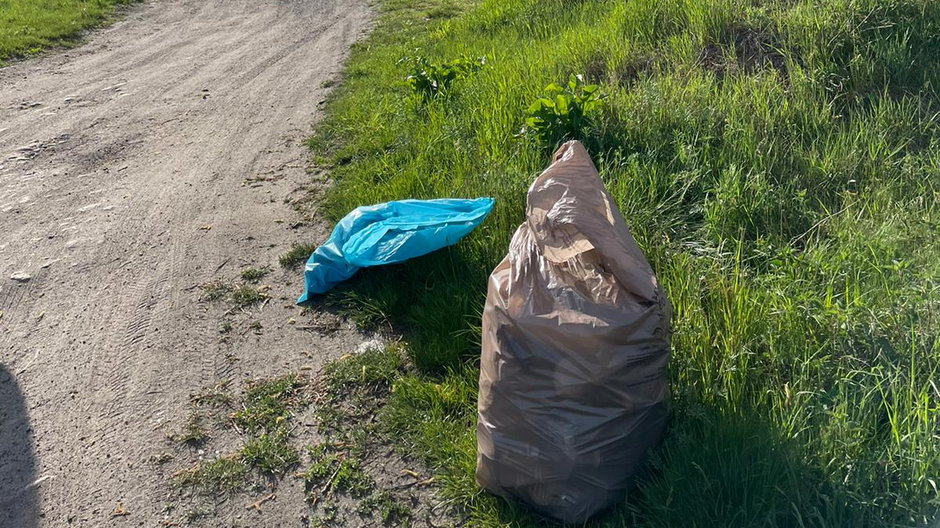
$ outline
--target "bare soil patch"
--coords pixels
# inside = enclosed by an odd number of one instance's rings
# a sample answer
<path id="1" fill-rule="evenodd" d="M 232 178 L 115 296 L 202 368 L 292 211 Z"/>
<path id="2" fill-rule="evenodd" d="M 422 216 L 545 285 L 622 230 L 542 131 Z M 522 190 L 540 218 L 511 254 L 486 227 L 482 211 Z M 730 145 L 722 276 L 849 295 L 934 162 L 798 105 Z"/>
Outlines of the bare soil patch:
<path id="1" fill-rule="evenodd" d="M 282 269 L 277 260 L 294 244 L 324 239 L 324 226 L 298 223 L 291 201 L 305 194 L 309 153 L 303 144 L 329 86 L 338 76 L 350 44 L 365 31 L 370 15 L 365 2 L 350 0 L 162 0 L 128 8 L 124 19 L 94 34 L 82 46 L 0 68 L 0 382 L 1 393 L 12 395 L 2 412 L 4 444 L 16 447 L 0 450 L 1 526 L 153 526 L 174 521 L 166 507 L 173 499 L 156 461 L 166 450 L 167 439 L 189 420 L 191 394 L 226 380 L 237 387 L 249 379 L 316 370 L 328 360 L 352 351 L 367 338 L 342 319 L 324 324 L 324 314 L 303 312 L 292 304 L 302 285 L 299 269 Z M 307 510 L 301 486 L 295 492 L 285 489 L 258 510 L 219 514 L 212 526 L 295 526 Z M 236 302 L 207 301 L 202 285 L 216 281 L 251 285 Z"/>

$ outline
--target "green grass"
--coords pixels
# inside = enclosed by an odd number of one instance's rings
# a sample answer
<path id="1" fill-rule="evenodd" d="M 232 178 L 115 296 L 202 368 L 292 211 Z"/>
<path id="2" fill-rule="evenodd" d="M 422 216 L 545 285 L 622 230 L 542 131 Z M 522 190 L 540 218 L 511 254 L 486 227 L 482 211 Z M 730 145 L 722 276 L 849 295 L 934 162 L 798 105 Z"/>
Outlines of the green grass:
<path id="1" fill-rule="evenodd" d="M 218 426 L 232 429 L 241 437 L 242 445 L 237 452 L 226 454 L 212 460 L 202 461 L 174 475 L 172 484 L 177 488 L 206 496 L 220 496 L 249 489 L 265 479 L 280 478 L 300 463 L 300 451 L 291 444 L 294 414 L 309 402 L 305 395 L 306 381 L 299 376 L 291 374 L 274 378 L 254 380 L 247 384 L 243 397 L 237 402 L 228 394 L 229 381 L 224 381 L 205 391 L 190 397 L 194 408 L 181 434 L 173 435 L 173 440 L 195 447 L 203 447 L 213 437 L 204 425 L 210 415 L 224 418 Z"/>
<path id="2" fill-rule="evenodd" d="M 321 393 L 317 414 L 322 428 L 327 431 L 343 431 L 342 442 L 360 444 L 372 434 L 374 418 L 391 389 L 391 384 L 404 370 L 404 355 L 400 345 L 395 344 L 379 349 L 371 349 L 330 362 L 324 368 L 320 379 Z M 348 427 L 349 422 L 356 423 L 358 427 Z"/>
<path id="3" fill-rule="evenodd" d="M 282 267 L 290 269 L 297 267 L 305 263 L 317 246 L 314 244 L 298 244 L 294 243 L 288 251 L 288 252 L 279 257 L 279 262 Z"/>
<path id="4" fill-rule="evenodd" d="M 240 427 L 242 431 L 252 434 L 265 433 L 278 433 L 282 428 L 284 423 L 292 416 L 292 412 L 304 403 L 303 392 L 305 385 L 304 381 L 298 376 L 292 374 L 276 378 L 257 381 L 250 384 L 246 391 L 242 408 L 232 415 L 233 422 Z"/>
<path id="5" fill-rule="evenodd" d="M 240 272 L 240 276 L 243 281 L 251 283 L 257 283 L 271 272 L 270 268 L 266 267 L 259 268 L 249 267 L 244 269 Z"/>
<path id="6" fill-rule="evenodd" d="M 479 491 L 473 481 L 475 407 L 479 325 L 488 274 L 504 255 L 512 232 L 523 220 L 526 186 L 547 163 L 550 149 L 522 134 L 526 109 L 550 84 L 581 73 L 607 95 L 603 109 L 576 136 L 584 142 L 675 307 L 671 421 L 664 445 L 653 453 L 649 470 L 621 505 L 595 522 L 596 526 L 914 526 L 933 524 L 940 511 L 940 289 L 940 127 L 940 3 L 926 0 L 587 0 L 382 1 L 379 25 L 367 41 L 357 45 L 311 146 L 336 182 L 322 204 L 334 221 L 358 205 L 405 198 L 494 196 L 497 206 L 483 226 L 455 247 L 404 264 L 362 271 L 326 299 L 345 308 L 361 306 L 373 321 L 388 318 L 404 331 L 418 374 L 399 377 L 385 418 L 407 449 L 430 463 L 449 502 L 463 506 L 475 526 L 528 526 L 540 523 L 525 511 Z M 453 82 L 445 95 L 424 102 L 405 84 L 410 58 L 417 54 L 438 65 L 462 57 L 487 56 L 485 67 Z"/>
<path id="7" fill-rule="evenodd" d="M 242 309 L 251 307 L 268 299 L 267 286 L 254 286 L 264 275 L 258 275 L 254 273 L 250 273 L 246 283 L 230 283 L 220 280 L 213 281 L 199 286 L 203 293 L 201 299 L 204 303 L 224 300 L 229 302 L 236 308 Z M 241 274 L 243 278 L 246 274 L 244 270 Z M 226 333 L 232 328 L 229 328 L 222 333 Z M 248 270 L 257 271 L 251 268 Z"/>
<path id="8" fill-rule="evenodd" d="M 265 433 L 246 442 L 241 451 L 241 456 L 246 464 L 266 474 L 282 475 L 289 469 L 297 465 L 300 461 L 300 456 L 298 450 L 289 444 L 287 431 L 279 431 L 274 433 Z"/>
<path id="9" fill-rule="evenodd" d="M 176 475 L 174 482 L 177 487 L 191 489 L 203 494 L 212 495 L 220 493 L 229 493 L 244 489 L 246 481 L 250 478 L 250 471 L 247 465 L 237 456 L 232 455 L 219 458 L 211 461 L 201 462 L 195 466 Z"/>
<path id="10" fill-rule="evenodd" d="M 258 304 L 270 297 L 260 289 L 247 284 L 243 284 L 233 289 L 231 293 L 231 301 L 236 308 L 246 308 Z"/>
<path id="11" fill-rule="evenodd" d="M 402 352 L 398 346 L 392 345 L 379 349 L 370 349 L 357 354 L 348 356 L 341 361 L 334 361 L 327 364 L 323 369 L 322 380 L 324 394 L 329 401 L 336 401 L 347 398 L 356 393 L 361 393 L 367 396 L 389 391 L 390 383 L 403 368 Z"/>
<path id="12" fill-rule="evenodd" d="M 387 525 L 394 524 L 400 526 L 412 526 L 413 524 L 408 522 L 412 514 L 411 510 L 404 504 L 394 499 L 387 490 L 384 490 L 373 493 L 361 501 L 357 509 L 359 514 L 364 516 L 377 513 L 382 522 Z"/>
<path id="13" fill-rule="evenodd" d="M 102 22 L 117 4 L 128 4 L 135 0 L 0 0 L 0 64 L 9 59 L 33 54 L 49 46 L 70 44 L 84 29 Z"/>
<path id="14" fill-rule="evenodd" d="M 219 280 L 206 283 L 199 286 L 203 293 L 202 300 L 206 302 L 210 302 L 220 300 L 231 294 L 233 290 L 232 286 Z"/>
<path id="15" fill-rule="evenodd" d="M 308 454 L 311 462 L 307 469 L 302 476 L 307 492 L 311 493 L 311 497 L 317 497 L 319 493 L 330 491 L 346 493 L 355 498 L 365 497 L 375 486 L 374 481 L 363 470 L 358 456 L 347 449 L 337 447 L 333 444 L 324 443 L 308 448 Z"/>
<path id="16" fill-rule="evenodd" d="M 391 345 L 380 349 L 373 349 L 345 356 L 326 364 L 317 383 L 317 398 L 318 432 L 322 442 L 306 448 L 308 463 L 306 469 L 295 475 L 303 480 L 305 491 L 315 513 L 314 518 L 324 522 L 336 516 L 334 499 L 342 498 L 344 516 L 362 521 L 370 517 L 374 525 L 397 526 L 411 526 L 412 511 L 408 506 L 408 496 L 400 486 L 388 487 L 375 480 L 366 469 L 377 453 L 382 461 L 387 454 L 387 444 L 383 439 L 382 424 L 377 418 L 389 396 L 393 381 L 405 371 L 405 358 L 399 345 Z"/>

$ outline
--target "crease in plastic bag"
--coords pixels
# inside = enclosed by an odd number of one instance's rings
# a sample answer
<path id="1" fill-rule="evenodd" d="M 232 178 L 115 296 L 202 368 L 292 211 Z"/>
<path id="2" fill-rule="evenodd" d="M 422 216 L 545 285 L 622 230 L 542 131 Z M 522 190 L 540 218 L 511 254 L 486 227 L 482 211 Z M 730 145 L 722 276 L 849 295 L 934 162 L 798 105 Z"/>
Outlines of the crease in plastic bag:
<path id="1" fill-rule="evenodd" d="M 334 228 L 328 240 L 311 254 L 305 268 L 305 291 L 296 302 L 305 303 L 313 295 L 326 293 L 337 284 L 350 278 L 359 268 L 396 263 L 427 254 L 455 243 L 475 229 L 489 214 L 494 204 L 493 198 L 466 199 L 404 200 L 360 207 L 345 216 Z"/>
<path id="2" fill-rule="evenodd" d="M 538 512 L 568 522 L 581 522 L 624 498 L 649 449 L 661 440 L 667 416 L 670 306 L 648 262 L 633 239 L 614 201 L 607 193 L 590 158 L 580 142 L 568 142 L 555 153 L 552 165 L 533 182 L 527 196 L 527 217 L 512 238 L 507 256 L 491 274 L 483 317 L 482 351 L 478 409 L 476 478 L 479 485 L 498 495 L 523 501 Z"/>

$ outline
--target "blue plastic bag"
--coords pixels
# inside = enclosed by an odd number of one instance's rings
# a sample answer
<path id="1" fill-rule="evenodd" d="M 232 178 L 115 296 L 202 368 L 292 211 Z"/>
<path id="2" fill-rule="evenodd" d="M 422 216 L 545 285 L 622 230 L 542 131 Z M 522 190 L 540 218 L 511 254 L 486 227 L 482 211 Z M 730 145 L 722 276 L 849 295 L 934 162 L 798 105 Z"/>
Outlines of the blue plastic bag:
<path id="1" fill-rule="evenodd" d="M 344 217 L 335 227 L 329 239 L 310 256 L 305 269 L 305 291 L 296 302 L 305 303 L 312 295 L 325 293 L 339 283 L 351 277 L 359 268 L 396 263 L 427 254 L 455 243 L 468 234 L 484 220 L 494 205 L 493 198 L 481 198 L 473 200 L 457 199 L 415 200 L 394 201 L 371 206 L 359 207 Z"/>

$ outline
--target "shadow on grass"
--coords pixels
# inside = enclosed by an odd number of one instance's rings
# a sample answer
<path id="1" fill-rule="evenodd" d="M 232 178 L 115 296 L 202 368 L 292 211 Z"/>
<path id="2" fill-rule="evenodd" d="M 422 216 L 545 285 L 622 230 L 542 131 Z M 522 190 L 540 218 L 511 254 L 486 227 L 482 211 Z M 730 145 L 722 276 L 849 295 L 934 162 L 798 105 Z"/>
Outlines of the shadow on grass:
<path id="1" fill-rule="evenodd" d="M 32 434 L 24 397 L 14 377 L 4 365 L 0 364 L 0 525 L 21 528 L 33 528 L 38 526 L 39 507 L 37 489 L 32 484 L 35 479 L 36 465 L 32 445 Z"/>
<path id="2" fill-rule="evenodd" d="M 590 528 L 699 526 L 800 527 L 870 526 L 872 506 L 824 473 L 823 466 L 810 448 L 788 435 L 774 420 L 771 412 L 746 401 L 726 402 L 720 408 L 704 404 L 693 394 L 675 398 L 677 406 L 663 445 L 651 453 L 649 463 L 623 501 L 586 524 Z M 397 403 L 396 412 L 408 421 L 425 424 L 408 432 L 421 447 L 416 450 L 448 481 L 455 483 L 446 494 L 465 509 L 472 520 L 480 525 L 551 527 L 563 525 L 531 512 L 518 504 L 479 492 L 473 482 L 473 439 L 441 446 L 441 438 L 453 439 L 474 424 L 476 380 L 473 360 L 479 349 L 479 310 L 485 294 L 482 288 L 470 291 L 467 285 L 486 285 L 486 277 L 471 277 L 475 265 L 453 248 L 399 265 L 365 269 L 319 302 L 334 306 L 347 315 L 403 333 L 421 375 L 412 385 L 430 385 L 421 390 Z M 464 364 L 466 375 L 437 376 Z M 461 390 L 451 391 L 446 380 L 458 380 Z"/>
<path id="3" fill-rule="evenodd" d="M 479 271 L 481 267 L 468 260 L 462 251 L 452 248 L 446 248 L 437 252 L 400 264 L 360 269 L 354 277 L 326 295 L 314 301 L 314 305 L 334 307 L 365 328 L 392 325 L 396 332 L 402 333 L 409 344 L 409 350 L 416 365 L 426 372 L 442 372 L 448 368 L 458 367 L 462 361 L 478 354 L 480 317 L 486 290 L 487 276 Z"/>
<path id="4" fill-rule="evenodd" d="M 677 417 L 662 446 L 651 453 L 648 466 L 637 476 L 637 486 L 627 493 L 627 499 L 583 525 L 590 528 L 608 528 L 632 526 L 655 527 L 816 527 L 864 526 L 858 506 L 805 462 L 792 442 L 782 437 L 763 417 L 732 415 L 704 411 L 693 416 Z M 507 526 L 562 527 L 561 523 L 538 516 L 518 504 L 486 495 L 478 501 L 476 514 L 488 521 L 497 521 Z"/>
<path id="5" fill-rule="evenodd" d="M 861 509 L 853 507 L 852 500 L 807 461 L 806 456 L 794 441 L 786 437 L 765 416 L 714 410 L 699 410 L 677 415 L 663 445 L 651 456 L 650 473 L 642 482 L 631 499 L 631 510 L 643 512 L 641 523 L 650 526 L 751 526 L 755 527 L 838 526 L 862 526 L 856 516 Z"/>

